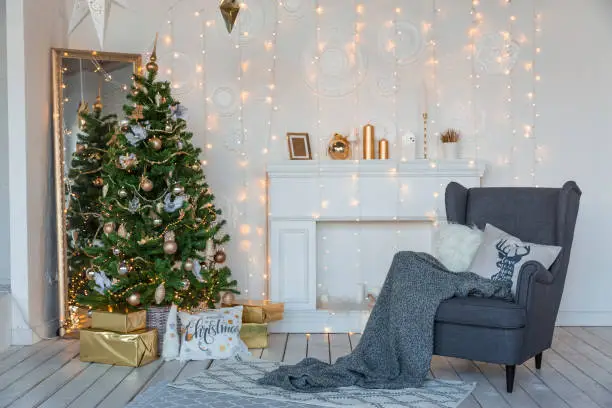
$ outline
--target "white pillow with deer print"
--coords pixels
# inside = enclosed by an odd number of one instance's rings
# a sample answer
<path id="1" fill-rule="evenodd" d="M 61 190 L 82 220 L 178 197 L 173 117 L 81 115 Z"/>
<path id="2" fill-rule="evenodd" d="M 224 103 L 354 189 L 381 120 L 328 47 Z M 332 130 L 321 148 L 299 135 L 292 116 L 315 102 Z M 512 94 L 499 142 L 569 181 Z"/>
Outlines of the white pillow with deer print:
<path id="1" fill-rule="evenodd" d="M 489 224 L 486 224 L 482 242 L 471 265 L 469 270 L 483 277 L 493 280 L 505 280 L 512 281 L 512 294 L 515 295 L 520 270 L 523 264 L 529 261 L 539 261 L 547 270 L 553 264 L 561 251 L 561 247 L 522 242 L 521 240 Z"/>

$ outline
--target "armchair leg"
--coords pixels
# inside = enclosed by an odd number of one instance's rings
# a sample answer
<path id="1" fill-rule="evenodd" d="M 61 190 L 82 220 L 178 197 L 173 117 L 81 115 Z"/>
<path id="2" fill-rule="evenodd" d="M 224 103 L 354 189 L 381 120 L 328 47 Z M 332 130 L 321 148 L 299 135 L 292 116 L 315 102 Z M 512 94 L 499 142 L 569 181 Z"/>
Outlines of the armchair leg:
<path id="1" fill-rule="evenodd" d="M 506 378 L 507 392 L 512 394 L 513 390 L 514 382 L 516 367 L 516 365 L 507 365 L 506 368 Z"/>
<path id="2" fill-rule="evenodd" d="M 542 361 L 542 353 L 540 353 L 535 356 L 535 366 L 537 370 L 541 369 Z"/>

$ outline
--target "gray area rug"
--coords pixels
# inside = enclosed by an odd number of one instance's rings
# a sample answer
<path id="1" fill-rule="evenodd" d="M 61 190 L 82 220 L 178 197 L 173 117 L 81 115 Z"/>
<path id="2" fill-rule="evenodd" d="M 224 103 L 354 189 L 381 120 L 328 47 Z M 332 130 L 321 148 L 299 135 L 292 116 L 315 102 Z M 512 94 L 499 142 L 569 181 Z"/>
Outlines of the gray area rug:
<path id="1" fill-rule="evenodd" d="M 173 384 L 151 388 L 131 403 L 129 408 L 142 408 L 146 407 L 159 408 L 224 407 L 244 406 L 277 408 L 294 407 L 340 407 L 344 406 L 359 407 L 378 407 L 383 408 L 400 407 L 423 408 L 456 408 L 474 389 L 476 385 L 457 381 L 427 380 L 423 388 L 391 390 L 365 389 L 357 387 L 346 387 L 336 391 L 317 393 L 303 393 L 288 391 L 275 387 L 258 385 L 257 380 L 264 374 L 278 368 L 281 363 L 259 360 L 239 361 L 215 362 L 211 368 L 192 378 Z"/>

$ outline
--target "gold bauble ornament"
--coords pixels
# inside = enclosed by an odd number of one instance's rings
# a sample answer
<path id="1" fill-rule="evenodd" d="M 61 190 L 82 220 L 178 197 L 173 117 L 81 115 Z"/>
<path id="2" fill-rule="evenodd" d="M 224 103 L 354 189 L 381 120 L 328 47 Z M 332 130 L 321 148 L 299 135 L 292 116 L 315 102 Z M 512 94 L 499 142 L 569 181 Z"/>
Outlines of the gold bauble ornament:
<path id="1" fill-rule="evenodd" d="M 334 160 L 346 160 L 350 158 L 350 143 L 346 137 L 340 134 L 336 133 L 329 143 L 328 150 L 330 157 Z"/>
<path id="2" fill-rule="evenodd" d="M 215 263 L 219 264 L 223 264 L 226 260 L 226 255 L 224 251 L 220 250 L 219 250 L 215 253 L 214 258 Z"/>
<path id="3" fill-rule="evenodd" d="M 234 304 L 235 300 L 235 296 L 234 293 L 230 292 L 225 292 L 223 296 L 222 297 L 222 304 L 226 305 L 230 305 Z"/>
<path id="4" fill-rule="evenodd" d="M 118 236 L 124 239 L 127 239 L 129 234 L 128 233 L 125 224 L 121 224 L 118 229 L 117 232 Z"/>
<path id="5" fill-rule="evenodd" d="M 100 187 L 104 186 L 104 181 L 101 177 L 97 177 L 97 178 L 93 180 L 92 184 L 96 187 Z"/>
<path id="6" fill-rule="evenodd" d="M 99 89 L 99 92 L 97 98 L 96 96 L 96 101 L 93 106 L 93 110 L 96 112 L 101 112 L 103 108 L 103 105 L 101 99 L 101 89 Z"/>
<path id="7" fill-rule="evenodd" d="M 164 284 L 162 283 L 156 288 L 155 295 L 155 300 L 156 304 L 160 304 L 164 301 L 166 294 L 166 290 Z"/>
<path id="8" fill-rule="evenodd" d="M 161 150 L 162 146 L 162 140 L 156 137 L 154 137 L 149 140 L 149 143 L 151 147 L 151 148 L 157 151 Z"/>
<path id="9" fill-rule="evenodd" d="M 178 249 L 178 245 L 173 241 L 168 241 L 164 243 L 163 248 L 164 252 L 169 255 L 172 255 L 176 253 Z"/>
<path id="10" fill-rule="evenodd" d="M 183 266 L 184 270 L 188 271 L 192 271 L 194 267 L 194 264 L 192 260 L 186 260 Z"/>
<path id="11" fill-rule="evenodd" d="M 93 280 L 95 277 L 95 273 L 96 273 L 94 269 L 88 269 L 86 272 L 86 276 L 88 280 Z"/>
<path id="12" fill-rule="evenodd" d="M 115 229 L 115 223 L 113 222 L 109 222 L 104 224 L 103 229 L 104 233 L 108 235 L 109 234 L 113 233 Z"/>
<path id="13" fill-rule="evenodd" d="M 143 178 L 141 181 L 140 186 L 143 191 L 148 192 L 152 191 L 154 187 L 154 185 L 152 181 L 147 178 Z"/>
<path id="14" fill-rule="evenodd" d="M 127 299 L 127 301 L 130 305 L 135 307 L 139 305 L 140 305 L 141 300 L 141 296 L 138 292 L 131 294 Z"/>

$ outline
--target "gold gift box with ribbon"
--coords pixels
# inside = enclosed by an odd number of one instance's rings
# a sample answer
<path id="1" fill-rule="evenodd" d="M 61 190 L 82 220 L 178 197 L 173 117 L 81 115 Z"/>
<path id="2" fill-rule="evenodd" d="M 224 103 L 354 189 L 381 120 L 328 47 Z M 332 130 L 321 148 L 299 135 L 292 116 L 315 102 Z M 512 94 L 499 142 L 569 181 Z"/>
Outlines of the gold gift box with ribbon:
<path id="1" fill-rule="evenodd" d="M 117 333 L 105 330 L 91 329 L 82 329 L 80 332 L 80 357 L 81 361 L 124 366 L 139 367 L 147 364 L 157 359 L 157 329 L 143 330 L 127 334 Z"/>
<path id="2" fill-rule="evenodd" d="M 146 310 L 142 310 L 133 312 L 120 312 L 102 311 L 94 310 L 92 314 L 91 328 L 95 329 L 111 331 L 122 333 L 129 333 L 138 331 L 146 328 Z"/>
<path id="3" fill-rule="evenodd" d="M 243 306 L 243 315 L 242 319 L 243 323 L 252 323 L 263 324 L 282 320 L 284 312 L 284 303 L 273 303 L 269 301 L 254 301 L 236 301 L 226 306 Z"/>
<path id="4" fill-rule="evenodd" d="M 254 349 L 267 348 L 269 344 L 268 339 L 268 324 L 243 323 L 240 333 L 241 340 L 246 344 L 249 349 Z"/>

